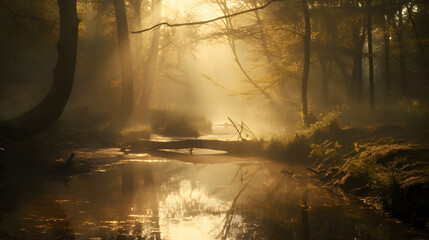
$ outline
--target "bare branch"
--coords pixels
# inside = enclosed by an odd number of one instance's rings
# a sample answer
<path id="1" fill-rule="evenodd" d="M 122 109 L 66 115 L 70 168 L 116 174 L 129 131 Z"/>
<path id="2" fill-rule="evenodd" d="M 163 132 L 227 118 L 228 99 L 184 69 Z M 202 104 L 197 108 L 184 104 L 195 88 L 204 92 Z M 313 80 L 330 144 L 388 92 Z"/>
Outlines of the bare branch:
<path id="1" fill-rule="evenodd" d="M 141 30 L 136 31 L 132 31 L 133 34 L 141 33 L 153 30 L 158 28 L 163 25 L 165 25 L 169 27 L 188 26 L 193 25 L 200 25 L 208 23 L 217 21 L 222 19 L 229 18 L 239 15 L 255 11 L 260 10 L 267 7 L 268 6 L 272 3 L 275 2 L 286 1 L 284 0 L 272 0 L 259 7 L 238 12 L 232 14 L 226 15 L 219 17 L 213 19 L 195 22 L 183 23 L 171 24 L 167 22 L 162 22 L 155 25 L 151 27 Z"/>
<path id="2" fill-rule="evenodd" d="M 47 20 L 43 19 L 36 16 L 35 16 L 20 14 L 16 12 L 10 8 L 2 4 L 0 4 L 0 8 L 1 7 L 7 11 L 14 16 L 15 21 L 17 21 L 18 18 L 25 18 L 34 20 L 45 23 L 50 22 Z"/>

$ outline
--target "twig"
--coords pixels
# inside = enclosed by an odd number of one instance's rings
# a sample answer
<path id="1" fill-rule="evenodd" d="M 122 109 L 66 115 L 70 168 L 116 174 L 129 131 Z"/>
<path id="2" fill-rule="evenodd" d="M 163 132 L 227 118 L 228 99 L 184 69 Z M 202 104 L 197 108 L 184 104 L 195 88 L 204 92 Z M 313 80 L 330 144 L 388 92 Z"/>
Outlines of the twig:
<path id="1" fill-rule="evenodd" d="M 245 130 L 251 134 L 253 138 L 257 140 L 258 142 L 260 140 L 256 135 L 247 125 L 243 123 L 244 127 L 244 131 Z"/>
<path id="2" fill-rule="evenodd" d="M 70 169 L 72 166 L 72 159 L 76 156 L 75 153 L 72 152 L 69 157 L 66 161 L 63 167 L 65 171 L 66 170 L 70 170 Z"/>
<path id="3" fill-rule="evenodd" d="M 243 142 L 244 140 L 242 136 L 241 133 L 234 122 L 231 118 L 227 117 L 229 120 L 233 125 L 237 132 L 239 136 L 239 140 L 240 138 Z"/>
<path id="4" fill-rule="evenodd" d="M 285 1 L 283 0 L 272 0 L 259 7 L 242 11 L 227 15 L 208 20 L 194 22 L 182 23 L 173 24 L 166 22 L 162 22 L 155 25 L 151 27 L 141 30 L 136 31 L 132 31 L 131 33 L 136 34 L 145 32 L 150 31 L 154 29 L 156 29 L 163 25 L 170 27 L 188 26 L 195 25 L 200 25 L 208 23 L 217 21 L 222 19 L 229 18 L 239 15 L 259 10 L 265 8 L 271 4 L 271 3 L 276 2 Z"/>

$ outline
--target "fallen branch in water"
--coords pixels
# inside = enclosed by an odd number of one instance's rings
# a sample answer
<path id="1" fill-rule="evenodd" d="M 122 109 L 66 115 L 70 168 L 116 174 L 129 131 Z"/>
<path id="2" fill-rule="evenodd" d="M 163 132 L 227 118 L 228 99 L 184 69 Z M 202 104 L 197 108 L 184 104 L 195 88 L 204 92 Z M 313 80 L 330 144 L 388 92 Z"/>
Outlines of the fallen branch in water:
<path id="1" fill-rule="evenodd" d="M 228 118 L 228 119 L 232 124 L 237 132 L 239 136 L 238 139 L 241 139 L 241 141 L 246 141 L 242 136 L 243 125 L 241 125 L 241 130 L 238 129 L 234 121 L 229 117 Z"/>
<path id="2" fill-rule="evenodd" d="M 252 139 L 257 141 L 261 141 L 260 140 L 252 130 L 242 121 L 241 120 L 241 124 L 238 123 L 233 121 L 230 117 L 227 117 L 229 121 L 230 121 L 237 132 L 239 136 L 238 140 L 241 139 L 241 141 L 247 141 L 247 139 L 243 138 L 243 132 L 246 133 L 247 137 L 250 135 L 251 135 Z M 239 130 L 237 126 L 240 126 L 240 130 Z"/>
<path id="3" fill-rule="evenodd" d="M 170 27 L 188 26 L 195 25 L 200 25 L 208 23 L 217 21 L 223 19 L 228 18 L 247 13 L 255 11 L 260 10 L 270 5 L 271 3 L 276 2 L 285 1 L 283 0 L 272 0 L 259 7 L 254 8 L 242 11 L 227 15 L 208 20 L 194 22 L 184 23 L 171 24 L 167 22 L 162 22 L 155 25 L 151 27 L 141 30 L 136 31 L 132 31 L 131 33 L 136 34 L 141 33 L 159 28 L 163 25 Z"/>

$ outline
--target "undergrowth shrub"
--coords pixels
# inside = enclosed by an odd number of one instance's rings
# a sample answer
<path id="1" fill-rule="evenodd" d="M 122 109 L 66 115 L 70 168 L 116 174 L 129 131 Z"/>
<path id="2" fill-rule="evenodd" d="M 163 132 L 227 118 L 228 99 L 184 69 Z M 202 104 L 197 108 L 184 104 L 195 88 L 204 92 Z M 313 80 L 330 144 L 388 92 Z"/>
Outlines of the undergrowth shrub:
<path id="1" fill-rule="evenodd" d="M 348 107 L 345 105 L 336 107 L 325 115 L 318 121 L 307 128 L 303 127 L 292 136 L 288 136 L 274 137 L 264 143 L 264 148 L 271 158 L 293 164 L 309 165 L 313 162 L 314 158 L 311 157 L 312 151 L 314 157 L 318 150 L 322 151 L 321 149 L 315 150 L 313 149 L 321 146 L 314 143 L 322 143 L 333 136 L 338 135 L 341 130 L 339 123 L 338 117 L 343 110 Z"/>
<path id="2" fill-rule="evenodd" d="M 342 146 L 336 141 L 334 142 L 329 140 L 325 140 L 323 143 L 319 144 L 311 144 L 311 150 L 309 156 L 313 161 L 315 164 L 319 164 L 321 162 L 325 160 L 331 160 L 337 157 L 338 157 L 339 151 L 338 151 Z"/>
<path id="3" fill-rule="evenodd" d="M 298 134 L 291 138 L 278 137 L 273 138 L 264 144 L 264 148 L 268 155 L 270 157 L 274 159 L 292 164 L 304 165 L 308 164 L 308 157 L 310 153 L 311 149 L 311 144 L 309 140 L 306 136 Z"/>
<path id="4" fill-rule="evenodd" d="M 152 130 L 156 133 L 168 136 L 189 137 L 196 137 L 200 136 L 200 133 L 206 133 L 211 131 L 212 123 L 203 117 L 195 115 L 183 113 L 172 111 L 160 110 L 152 111 L 150 123 Z"/>
<path id="5" fill-rule="evenodd" d="M 121 131 L 121 134 L 125 136 L 131 137 L 148 139 L 150 136 L 152 132 L 152 128 L 148 125 L 138 125 L 140 126 L 136 126 L 128 128 L 127 128 Z"/>

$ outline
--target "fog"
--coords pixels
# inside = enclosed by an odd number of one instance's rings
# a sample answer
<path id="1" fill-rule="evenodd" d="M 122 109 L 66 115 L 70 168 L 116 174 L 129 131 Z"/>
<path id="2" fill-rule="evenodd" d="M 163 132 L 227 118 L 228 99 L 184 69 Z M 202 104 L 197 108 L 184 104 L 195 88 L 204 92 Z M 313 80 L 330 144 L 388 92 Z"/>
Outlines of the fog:
<path id="1" fill-rule="evenodd" d="M 235 60 L 226 36 L 209 37 L 222 31 L 222 23 L 215 22 L 209 25 L 193 26 L 189 27 L 185 26 L 172 29 L 164 28 L 140 34 L 130 34 L 131 48 L 134 65 L 135 106 L 133 123 L 139 125 L 151 112 L 139 109 L 137 103 L 142 101 L 138 91 L 143 91 L 146 73 L 152 71 L 153 84 L 149 99 L 149 108 L 203 116 L 214 124 L 229 122 L 227 117 L 244 122 L 255 131 L 262 134 L 272 134 L 286 128 L 295 128 L 300 115 L 296 113 L 279 114 L 246 78 Z M 82 52 L 78 57 L 82 63 L 81 68 L 77 65 L 76 79 L 70 99 L 63 116 L 74 115 L 74 110 L 87 106 L 91 112 L 111 112 L 120 100 L 121 71 L 118 51 L 114 44 L 115 29 L 108 26 L 103 30 L 105 26 L 96 10 L 81 3 L 78 7 L 79 16 L 82 21 L 80 25 L 78 49 Z M 185 22 L 210 19 L 222 12 L 216 3 L 208 3 L 184 1 L 163 1 L 160 21 L 177 22 Z M 260 57 L 252 42 L 238 39 L 235 44 L 238 57 L 245 70 L 255 81 L 264 80 L 269 72 L 266 57 Z M 159 44 L 156 63 L 148 63 L 153 36 L 155 31 L 160 31 Z M 252 25 L 252 16 L 242 16 L 237 23 L 237 28 Z M 152 10 L 143 16 L 141 25 L 155 24 Z M 299 84 L 289 91 L 298 102 Z M 135 30 L 138 25 L 133 18 L 129 17 L 130 31 Z M 277 90 L 268 89 L 273 95 Z M 146 69 L 150 66 L 155 69 Z"/>
<path id="2" fill-rule="evenodd" d="M 323 239 L 428 239 L 429 139 L 429 24 L 428 3 L 417 0 L 393 1 L 353 0 L 60 0 L 34 0 L 18 1 L 0 0 L 0 238 L 13 239 Z"/>

